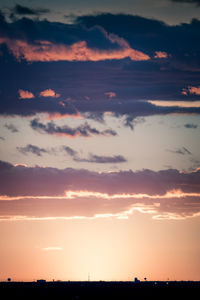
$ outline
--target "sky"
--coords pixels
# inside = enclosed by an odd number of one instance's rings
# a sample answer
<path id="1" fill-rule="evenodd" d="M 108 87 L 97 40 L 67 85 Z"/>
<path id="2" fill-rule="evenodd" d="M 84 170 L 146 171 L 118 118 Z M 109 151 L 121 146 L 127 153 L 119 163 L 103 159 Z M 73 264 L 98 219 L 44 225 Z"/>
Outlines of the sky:
<path id="1" fill-rule="evenodd" d="M 88 273 L 91 280 L 125 281 L 137 278 L 151 280 L 200 280 L 200 239 L 199 235 L 200 221 L 200 46 L 200 0 L 159 0 L 62 1 L 1 1 L 0 5 L 0 180 L 0 233 L 1 237 L 0 258 L 0 280 L 30 281 L 40 279 L 53 280 L 88 280 Z"/>

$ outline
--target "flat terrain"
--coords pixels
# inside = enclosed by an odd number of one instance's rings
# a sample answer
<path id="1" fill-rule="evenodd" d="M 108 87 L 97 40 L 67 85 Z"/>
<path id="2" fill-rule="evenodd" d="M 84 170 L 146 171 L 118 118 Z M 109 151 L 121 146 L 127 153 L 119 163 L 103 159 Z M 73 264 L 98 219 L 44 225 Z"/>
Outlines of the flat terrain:
<path id="1" fill-rule="evenodd" d="M 50 297 L 58 299 L 100 299 L 142 299 L 183 299 L 198 299 L 200 292 L 200 282 L 194 282 L 190 281 L 186 282 L 106 282 L 102 281 L 96 282 L 72 282 L 68 281 L 66 282 L 44 282 L 40 283 L 34 282 L 0 282 L 0 291 L 1 299 L 37 299 L 41 298 L 46 299 Z"/>

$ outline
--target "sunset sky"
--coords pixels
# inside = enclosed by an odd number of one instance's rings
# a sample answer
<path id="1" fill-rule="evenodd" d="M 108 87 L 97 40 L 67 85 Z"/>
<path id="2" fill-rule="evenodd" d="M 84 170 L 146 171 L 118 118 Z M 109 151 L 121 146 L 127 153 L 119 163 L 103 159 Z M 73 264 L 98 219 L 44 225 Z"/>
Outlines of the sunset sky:
<path id="1" fill-rule="evenodd" d="M 1 0 L 0 7 L 0 166 L 0 281 L 6 279 L 29 281 L 42 278 L 48 280 L 87 280 L 89 275 L 91 280 L 131 280 L 135 278 L 153 280 L 200 280 L 200 91 L 200 0 L 91 0 L 23 1 Z"/>

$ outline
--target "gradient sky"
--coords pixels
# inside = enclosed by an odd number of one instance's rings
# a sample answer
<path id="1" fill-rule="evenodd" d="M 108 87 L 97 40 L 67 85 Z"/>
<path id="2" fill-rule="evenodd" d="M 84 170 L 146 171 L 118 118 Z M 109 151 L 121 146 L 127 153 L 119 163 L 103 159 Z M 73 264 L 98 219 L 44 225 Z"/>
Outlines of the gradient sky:
<path id="1" fill-rule="evenodd" d="M 200 81 L 200 0 L 158 0 L 62 1 L 2 1 L 0 5 L 0 148 L 0 231 L 1 238 L 0 257 L 0 281 L 10 277 L 14 280 L 35 280 L 41 278 L 49 280 L 87 280 L 89 273 L 91 280 L 132 280 L 136 277 L 152 280 L 200 280 L 200 239 L 199 235 L 200 221 Z"/>

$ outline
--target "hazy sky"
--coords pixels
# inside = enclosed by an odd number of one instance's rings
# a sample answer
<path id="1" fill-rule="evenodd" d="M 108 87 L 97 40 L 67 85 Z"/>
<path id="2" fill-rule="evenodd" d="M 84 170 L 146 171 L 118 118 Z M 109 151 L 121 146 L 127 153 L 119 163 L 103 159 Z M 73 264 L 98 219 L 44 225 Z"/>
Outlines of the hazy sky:
<path id="1" fill-rule="evenodd" d="M 0 281 L 10 277 L 14 280 L 35 280 L 41 278 L 49 280 L 87 280 L 89 272 L 92 280 L 132 280 L 136 277 L 152 280 L 200 280 L 199 258 L 200 244 L 199 232 L 200 222 L 200 55 L 199 47 L 200 29 L 200 1 L 156 0 L 146 1 L 85 1 L 75 0 L 71 1 L 1 1 L 0 8 L 0 147 L 0 233 L 1 237 L 0 258 Z"/>

